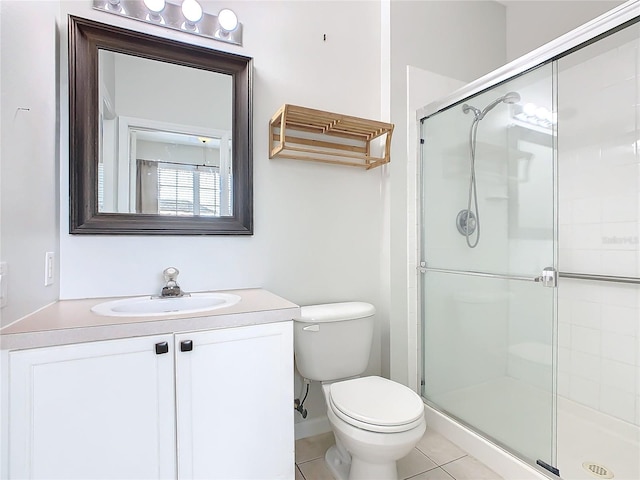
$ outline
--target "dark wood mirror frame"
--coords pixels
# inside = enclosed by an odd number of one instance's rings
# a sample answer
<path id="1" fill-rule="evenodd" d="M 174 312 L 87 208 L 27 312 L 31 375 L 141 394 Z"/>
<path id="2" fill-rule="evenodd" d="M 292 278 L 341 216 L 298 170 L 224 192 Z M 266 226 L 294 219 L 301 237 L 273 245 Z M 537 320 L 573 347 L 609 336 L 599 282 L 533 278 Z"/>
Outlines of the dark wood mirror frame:
<path id="1" fill-rule="evenodd" d="M 214 50 L 129 30 L 69 15 L 69 129 L 70 193 L 70 234 L 184 235 L 253 235 L 252 148 L 252 58 Z M 100 49 L 231 75 L 233 87 L 233 151 L 232 159 L 233 181 L 233 215 L 226 217 L 183 217 L 149 214 L 125 213 L 98 213 L 98 182 L 99 134 L 98 53 Z"/>

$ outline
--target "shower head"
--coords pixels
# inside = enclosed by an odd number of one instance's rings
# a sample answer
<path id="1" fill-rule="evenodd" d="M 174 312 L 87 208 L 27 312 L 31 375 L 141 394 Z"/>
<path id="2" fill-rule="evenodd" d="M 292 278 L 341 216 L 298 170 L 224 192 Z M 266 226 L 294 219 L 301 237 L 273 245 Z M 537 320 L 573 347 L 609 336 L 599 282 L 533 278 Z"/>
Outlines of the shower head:
<path id="1" fill-rule="evenodd" d="M 513 104 L 518 103 L 521 99 L 519 93 L 515 92 L 509 92 L 502 97 L 502 101 L 507 104 Z"/>
<path id="2" fill-rule="evenodd" d="M 465 103 L 462 107 L 463 113 L 473 112 L 476 121 L 482 120 L 486 114 L 496 106 L 501 103 L 510 104 L 514 104 L 520 101 L 521 97 L 517 92 L 508 92 L 508 93 L 498 98 L 492 102 L 488 105 L 481 111 L 477 108 L 472 106 Z"/>
<path id="3" fill-rule="evenodd" d="M 520 101 L 520 95 L 516 92 L 510 92 L 495 100 L 484 108 L 480 114 L 479 117 L 480 120 L 492 109 L 499 104 L 503 102 L 507 104 L 514 104 Z"/>

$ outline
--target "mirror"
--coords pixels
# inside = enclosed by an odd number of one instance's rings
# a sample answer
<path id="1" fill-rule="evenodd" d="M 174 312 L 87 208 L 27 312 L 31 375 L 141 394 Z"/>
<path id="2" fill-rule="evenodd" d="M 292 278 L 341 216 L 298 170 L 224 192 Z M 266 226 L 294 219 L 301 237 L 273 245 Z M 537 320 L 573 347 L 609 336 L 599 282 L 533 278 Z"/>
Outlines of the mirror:
<path id="1" fill-rule="evenodd" d="M 251 75 L 251 59 L 103 24 L 71 16 L 69 26 L 70 134 L 70 233 L 109 234 L 252 234 Z"/>

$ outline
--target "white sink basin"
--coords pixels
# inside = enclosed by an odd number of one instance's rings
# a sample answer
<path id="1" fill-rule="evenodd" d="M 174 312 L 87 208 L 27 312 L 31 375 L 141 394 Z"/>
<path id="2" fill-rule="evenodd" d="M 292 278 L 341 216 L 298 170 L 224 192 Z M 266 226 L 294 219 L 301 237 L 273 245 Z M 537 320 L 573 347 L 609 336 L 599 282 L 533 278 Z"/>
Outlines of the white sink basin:
<path id="1" fill-rule="evenodd" d="M 105 302 L 92 307 L 91 311 L 99 315 L 121 317 L 172 316 L 170 315 L 208 312 L 233 305 L 240 301 L 240 296 L 234 294 L 211 292 L 209 293 L 194 293 L 189 296 L 165 298 L 146 296 L 129 298 Z"/>

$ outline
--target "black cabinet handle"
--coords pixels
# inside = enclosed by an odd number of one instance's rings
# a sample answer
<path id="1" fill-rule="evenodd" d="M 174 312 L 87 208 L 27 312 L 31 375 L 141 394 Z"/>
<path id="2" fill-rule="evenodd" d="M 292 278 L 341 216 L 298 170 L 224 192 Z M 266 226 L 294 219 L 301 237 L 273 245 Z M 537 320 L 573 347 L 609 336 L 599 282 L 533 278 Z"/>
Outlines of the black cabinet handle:
<path id="1" fill-rule="evenodd" d="M 155 344 L 155 353 L 159 355 L 162 354 L 168 353 L 169 349 L 168 342 L 162 342 Z"/>
<path id="2" fill-rule="evenodd" d="M 185 340 L 181 342 L 180 347 L 181 352 L 188 352 L 193 350 L 193 344 L 192 340 Z"/>

